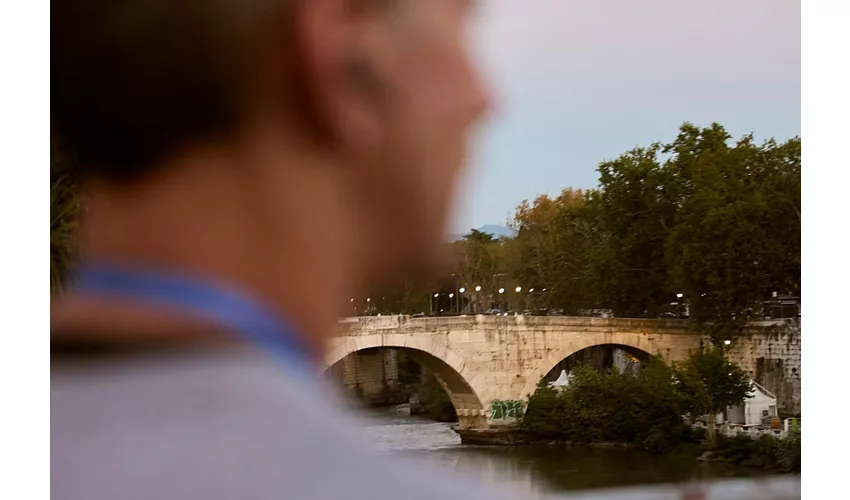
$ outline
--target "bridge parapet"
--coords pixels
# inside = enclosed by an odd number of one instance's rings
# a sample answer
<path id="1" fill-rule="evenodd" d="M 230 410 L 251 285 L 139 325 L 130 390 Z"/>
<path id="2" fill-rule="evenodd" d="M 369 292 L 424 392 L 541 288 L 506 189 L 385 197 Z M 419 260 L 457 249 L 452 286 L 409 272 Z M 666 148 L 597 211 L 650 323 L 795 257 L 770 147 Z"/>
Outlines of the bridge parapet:
<path id="1" fill-rule="evenodd" d="M 371 316 L 347 318 L 340 320 L 340 335 L 367 335 L 386 330 L 402 330 L 406 333 L 428 332 L 477 328 L 492 329 L 515 328 L 564 330 L 572 332 L 581 331 L 626 331 L 632 333 L 655 333 L 696 335 L 689 320 L 669 320 L 556 316 L 512 316 L 478 315 L 416 318 L 402 315 L 392 316 Z"/>

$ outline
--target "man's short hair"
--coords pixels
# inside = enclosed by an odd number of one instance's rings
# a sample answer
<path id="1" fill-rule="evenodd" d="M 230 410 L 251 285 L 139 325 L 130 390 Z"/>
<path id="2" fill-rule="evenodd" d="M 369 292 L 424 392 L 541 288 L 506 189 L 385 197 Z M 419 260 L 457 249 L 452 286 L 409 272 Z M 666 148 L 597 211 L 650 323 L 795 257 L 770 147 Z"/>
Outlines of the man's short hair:
<path id="1" fill-rule="evenodd" d="M 240 122 L 252 85 L 256 83 L 259 42 L 271 18 L 279 18 L 296 0 L 53 0 L 51 7 L 51 117 L 53 130 L 78 156 L 84 172 L 115 178 L 125 178 L 140 174 L 176 150 L 193 142 L 232 134 Z"/>

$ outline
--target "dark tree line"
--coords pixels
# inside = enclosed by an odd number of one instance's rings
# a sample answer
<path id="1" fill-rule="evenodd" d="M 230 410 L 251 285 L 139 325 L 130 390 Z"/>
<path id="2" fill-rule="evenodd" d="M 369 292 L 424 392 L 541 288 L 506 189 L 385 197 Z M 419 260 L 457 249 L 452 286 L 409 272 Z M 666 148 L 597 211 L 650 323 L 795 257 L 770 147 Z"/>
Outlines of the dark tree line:
<path id="1" fill-rule="evenodd" d="M 796 137 L 780 144 L 772 139 L 758 145 L 750 134 L 735 141 L 718 123 L 702 129 L 686 122 L 673 142 L 636 148 L 599 165 L 599 185 L 587 191 L 566 189 L 557 197 L 544 196 L 520 203 L 510 224 L 517 234 L 511 238 L 497 238 L 475 230 L 459 241 L 449 244 L 453 266 L 441 276 L 430 281 L 406 280 L 395 290 L 379 288 L 352 301 L 352 314 L 476 311 L 490 307 L 515 310 L 563 308 L 565 314 L 584 314 L 591 310 L 609 310 L 617 317 L 658 317 L 680 293 L 694 320 L 716 338 L 731 338 L 772 293 L 800 295 L 801 173 L 801 139 Z M 54 145 L 51 168 L 51 288 L 58 288 L 73 260 L 76 217 L 79 207 L 71 177 L 71 156 Z"/>
<path id="2" fill-rule="evenodd" d="M 691 318 L 716 338 L 732 338 L 773 293 L 800 295 L 801 173 L 801 139 L 796 137 L 780 144 L 772 139 L 758 145 L 750 134 L 735 141 L 718 123 L 702 129 L 686 122 L 673 142 L 634 149 L 599 165 L 599 186 L 589 191 L 566 189 L 557 197 L 542 196 L 519 204 L 511 224 L 516 231 L 516 237 L 495 239 L 474 231 L 450 247 L 456 258 L 451 278 L 416 285 L 408 282 L 408 295 L 428 298 L 436 291 L 444 298 L 463 286 L 468 292 L 455 307 L 467 305 L 470 287 L 480 285 L 490 300 L 499 288 L 505 288 L 502 302 L 512 309 L 561 308 L 567 314 L 581 314 L 591 310 L 609 310 L 617 317 L 657 317 L 673 302 L 687 302 Z M 429 312 L 421 301 L 412 308 L 398 300 L 395 312 Z M 523 292 L 514 294 L 517 285 Z"/>

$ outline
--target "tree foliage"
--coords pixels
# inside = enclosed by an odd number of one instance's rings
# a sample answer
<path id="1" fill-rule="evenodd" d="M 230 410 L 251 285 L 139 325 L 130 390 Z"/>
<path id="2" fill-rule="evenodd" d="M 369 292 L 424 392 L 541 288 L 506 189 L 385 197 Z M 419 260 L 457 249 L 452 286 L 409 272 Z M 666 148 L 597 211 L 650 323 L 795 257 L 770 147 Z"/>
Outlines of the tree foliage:
<path id="1" fill-rule="evenodd" d="M 741 405 L 753 389 L 749 376 L 744 370 L 727 358 L 721 347 L 706 347 L 693 352 L 682 365 L 674 365 L 674 372 L 685 400 L 685 409 L 694 417 L 707 414 L 716 415 L 728 407 Z"/>
<path id="2" fill-rule="evenodd" d="M 770 435 L 762 435 L 754 439 L 742 434 L 729 438 L 718 436 L 714 453 L 718 459 L 744 466 L 756 467 L 778 472 L 799 474 L 801 470 L 801 442 L 799 429 L 792 429 L 784 439 L 778 439 Z"/>
<path id="3" fill-rule="evenodd" d="M 79 202 L 76 186 L 73 178 L 72 161 L 71 155 L 56 145 L 51 146 L 50 201 L 50 284 L 52 293 L 60 291 L 72 266 L 76 256 L 76 232 L 78 224 Z"/>
<path id="4" fill-rule="evenodd" d="M 673 371 L 659 357 L 650 360 L 637 376 L 624 375 L 614 370 L 602 373 L 586 365 L 579 365 L 571 373 L 573 377 L 570 385 L 563 389 L 550 388 L 543 382 L 529 399 L 528 408 L 522 420 L 522 428 L 530 439 L 561 440 L 576 442 L 610 442 L 629 443 L 648 450 L 666 453 L 681 445 L 698 441 L 702 436 L 683 421 L 684 401 L 677 386 L 672 383 Z"/>
<path id="5" fill-rule="evenodd" d="M 541 380 L 535 393 L 529 396 L 528 407 L 521 426 L 531 439 L 555 439 L 580 442 L 593 442 L 604 441 L 628 443 L 653 451 L 668 452 L 682 445 L 692 444 L 701 439 L 685 420 L 686 416 L 700 416 L 706 413 L 715 414 L 730 406 L 741 404 L 751 388 L 749 380 L 739 366 L 728 361 L 720 349 L 706 349 L 692 353 L 681 366 L 668 366 L 659 355 L 645 362 L 642 370 L 635 376 L 622 374 L 615 370 L 600 372 L 586 365 L 579 365 L 571 371 L 572 380 L 566 388 L 550 388 L 545 379 Z"/>
<path id="6" fill-rule="evenodd" d="M 592 250 L 605 244 L 593 218 L 592 207 L 588 202 L 588 194 L 580 190 L 566 189 L 555 199 L 542 195 L 529 204 L 526 200 L 520 204 L 511 223 L 517 232 L 517 236 L 505 244 L 512 248 L 516 264 L 508 273 L 528 288 L 537 290 L 537 294 L 533 296 L 538 307 L 547 308 L 551 306 L 561 307 L 572 313 L 600 305 L 595 292 L 595 284 L 588 265 Z"/>
<path id="7" fill-rule="evenodd" d="M 693 320 L 716 341 L 733 338 L 773 292 L 800 294 L 801 166 L 801 139 L 756 144 L 751 134 L 732 142 L 730 134 L 718 123 L 702 128 L 685 122 L 673 141 L 635 148 L 598 166 L 599 185 L 588 191 L 565 189 L 557 197 L 539 196 L 531 202 L 522 201 L 510 222 L 517 236 L 503 239 L 474 229 L 462 239 L 447 245 L 453 261 L 444 275 L 428 281 L 406 279 L 397 290 L 379 289 L 368 292 L 376 300 L 367 305 L 364 296 L 353 299 L 351 313 L 414 313 L 432 310 L 479 312 L 493 306 L 512 310 L 561 308 L 568 314 L 585 314 L 590 310 L 605 310 L 621 317 L 657 317 L 682 293 Z M 76 219 L 79 205 L 71 175 L 71 156 L 53 146 L 51 170 L 51 288 L 58 289 L 74 258 Z M 432 294 L 439 293 L 436 305 Z"/>
<path id="8" fill-rule="evenodd" d="M 599 186 L 589 191 L 566 189 L 557 197 L 542 196 L 520 203 L 511 222 L 517 236 L 501 242 L 501 258 L 487 260 L 486 275 L 500 275 L 503 282 L 513 281 L 525 288 L 538 308 L 557 307 L 575 315 L 591 309 L 610 310 L 619 317 L 657 317 L 682 295 L 693 320 L 716 341 L 733 338 L 774 293 L 800 294 L 800 217 L 801 139 L 794 138 L 780 144 L 772 139 L 758 145 L 749 134 L 732 143 L 730 134 L 718 123 L 704 128 L 685 123 L 673 141 L 636 148 L 599 165 Z M 482 261 L 469 246 L 463 258 L 478 263 Z"/>

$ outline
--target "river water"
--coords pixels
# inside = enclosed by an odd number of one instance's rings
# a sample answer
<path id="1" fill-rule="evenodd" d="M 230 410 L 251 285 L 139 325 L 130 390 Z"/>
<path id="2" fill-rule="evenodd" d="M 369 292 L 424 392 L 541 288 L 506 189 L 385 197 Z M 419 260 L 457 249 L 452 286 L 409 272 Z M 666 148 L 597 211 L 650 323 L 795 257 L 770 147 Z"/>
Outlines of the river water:
<path id="1" fill-rule="evenodd" d="M 703 480 L 764 475 L 764 471 L 721 463 L 698 462 L 691 457 L 679 458 L 653 455 L 638 451 L 625 449 L 556 446 L 534 446 L 506 447 L 461 445 L 459 437 L 447 423 L 440 423 L 418 417 L 400 416 L 392 407 L 362 410 L 364 429 L 369 439 L 381 453 L 431 462 L 435 465 L 454 469 L 483 482 L 492 488 L 513 493 L 523 499 L 580 490 L 658 483 L 677 483 Z"/>

